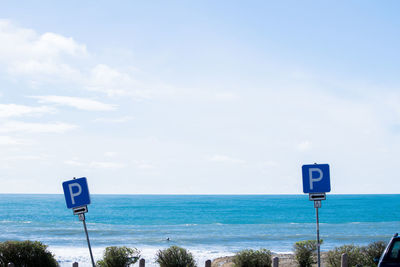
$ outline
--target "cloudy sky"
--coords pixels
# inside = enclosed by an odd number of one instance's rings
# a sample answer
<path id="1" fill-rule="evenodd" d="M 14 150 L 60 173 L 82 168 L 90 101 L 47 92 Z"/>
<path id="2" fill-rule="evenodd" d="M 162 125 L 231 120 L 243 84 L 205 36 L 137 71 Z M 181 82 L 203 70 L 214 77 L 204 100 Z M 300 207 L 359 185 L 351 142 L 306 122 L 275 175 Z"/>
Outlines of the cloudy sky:
<path id="1" fill-rule="evenodd" d="M 0 193 L 62 193 L 61 182 L 76 177 L 87 176 L 91 193 L 126 194 L 259 194 L 302 193 L 301 165 L 311 163 L 330 163 L 332 193 L 398 193 L 400 157 L 400 22 L 399 1 L 205 1 L 44 1 L 2 1 L 0 11 Z"/>

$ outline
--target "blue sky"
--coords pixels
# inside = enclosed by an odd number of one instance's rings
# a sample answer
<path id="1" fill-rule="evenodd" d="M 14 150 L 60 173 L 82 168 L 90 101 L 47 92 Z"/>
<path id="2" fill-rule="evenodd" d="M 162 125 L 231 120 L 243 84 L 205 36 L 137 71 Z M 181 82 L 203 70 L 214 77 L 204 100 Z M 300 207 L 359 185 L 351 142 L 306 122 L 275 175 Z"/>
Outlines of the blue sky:
<path id="1" fill-rule="evenodd" d="M 300 165 L 317 162 L 331 164 L 332 193 L 396 193 L 400 124 L 399 52 L 400 20 L 397 13 L 400 4 L 395 1 L 220 1 L 71 1 L 64 3 L 50 1 L 32 2 L 3 1 L 0 13 L 0 193 L 62 193 L 61 182 L 74 177 L 87 176 L 92 193 L 235 194 L 259 194 L 302 193 Z"/>

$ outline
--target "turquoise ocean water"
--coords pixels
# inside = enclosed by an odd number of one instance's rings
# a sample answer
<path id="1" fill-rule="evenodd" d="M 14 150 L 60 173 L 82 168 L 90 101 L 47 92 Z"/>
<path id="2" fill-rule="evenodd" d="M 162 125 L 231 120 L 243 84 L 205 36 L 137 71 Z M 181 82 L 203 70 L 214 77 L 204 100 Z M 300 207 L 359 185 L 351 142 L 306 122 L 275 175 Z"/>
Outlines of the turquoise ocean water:
<path id="1" fill-rule="evenodd" d="M 141 250 L 150 265 L 157 250 L 173 245 L 189 248 L 200 262 L 208 258 L 212 259 L 221 256 L 230 255 L 241 249 L 248 248 L 258 249 L 262 247 L 277 252 L 290 252 L 294 243 L 301 240 L 316 239 L 315 210 L 307 195 L 92 195 L 92 203 L 86 218 L 95 258 L 99 258 L 103 249 L 111 245 L 135 247 Z M 11 240 L 39 240 L 48 245 L 51 251 L 55 253 L 62 266 L 71 266 L 71 262 L 78 261 L 84 266 L 88 266 L 89 260 L 86 242 L 82 224 L 66 207 L 63 195 L 14 195 L 2 194 L 0 198 L 0 224 L 1 230 L 0 241 Z M 400 195 L 328 195 L 319 212 L 321 237 L 324 241 L 322 251 L 344 244 L 366 244 L 379 240 L 387 240 L 396 232 L 400 232 Z"/>

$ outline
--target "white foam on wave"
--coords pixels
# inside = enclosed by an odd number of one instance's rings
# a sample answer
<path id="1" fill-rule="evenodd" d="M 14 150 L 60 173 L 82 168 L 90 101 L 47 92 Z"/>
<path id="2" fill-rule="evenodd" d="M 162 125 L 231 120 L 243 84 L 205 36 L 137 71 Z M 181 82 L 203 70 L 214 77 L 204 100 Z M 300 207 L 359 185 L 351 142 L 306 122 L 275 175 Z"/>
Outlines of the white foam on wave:
<path id="1" fill-rule="evenodd" d="M 87 247 L 69 247 L 49 246 L 49 250 L 54 254 L 61 267 L 71 267 L 73 262 L 78 262 L 80 267 L 92 267 L 91 262 L 89 251 Z M 103 252 L 105 248 L 96 247 L 91 249 L 92 250 L 95 261 L 101 259 Z"/>

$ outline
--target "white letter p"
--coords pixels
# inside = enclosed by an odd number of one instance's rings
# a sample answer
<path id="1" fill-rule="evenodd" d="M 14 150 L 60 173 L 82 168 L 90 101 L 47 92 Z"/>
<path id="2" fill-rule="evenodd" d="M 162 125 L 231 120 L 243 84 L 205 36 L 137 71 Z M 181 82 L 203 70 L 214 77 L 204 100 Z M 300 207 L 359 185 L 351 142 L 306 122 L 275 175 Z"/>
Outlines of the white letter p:
<path id="1" fill-rule="evenodd" d="M 309 177 L 310 189 L 313 190 L 313 182 L 318 182 L 322 180 L 323 176 L 323 171 L 322 173 L 321 169 L 317 168 L 310 168 L 309 171 Z M 313 172 L 317 172 L 319 173 L 319 177 L 315 178 L 312 177 Z"/>
<path id="2" fill-rule="evenodd" d="M 71 201 L 74 206 L 75 203 L 75 199 L 74 199 L 75 197 L 80 195 L 82 192 L 82 188 L 80 184 L 78 183 L 72 183 L 68 185 L 69 187 L 70 194 L 71 198 Z M 75 193 L 74 194 L 72 189 L 73 187 L 77 187 L 78 189 L 79 190 Z"/>

